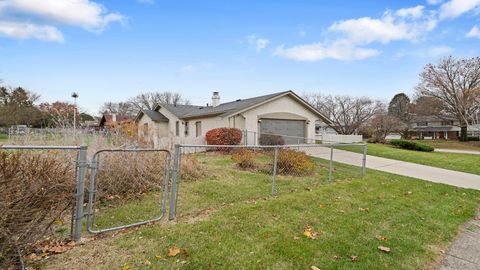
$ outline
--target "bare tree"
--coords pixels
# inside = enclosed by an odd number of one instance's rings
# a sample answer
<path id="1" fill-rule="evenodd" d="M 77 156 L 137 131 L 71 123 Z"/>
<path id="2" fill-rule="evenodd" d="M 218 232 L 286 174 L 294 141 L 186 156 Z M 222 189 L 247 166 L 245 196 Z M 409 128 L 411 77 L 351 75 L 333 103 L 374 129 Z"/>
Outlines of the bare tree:
<path id="1" fill-rule="evenodd" d="M 315 107 L 325 115 L 332 121 L 332 128 L 340 134 L 352 134 L 358 132 L 359 128 L 369 120 L 373 116 L 383 108 L 383 104 L 379 101 L 375 101 L 369 98 L 365 97 L 335 96 L 330 95 L 326 96 L 319 94 L 307 94 L 303 96 L 305 100 Z"/>
<path id="2" fill-rule="evenodd" d="M 467 132 L 469 121 L 474 113 L 478 111 L 480 107 L 480 57 L 464 59 L 457 59 L 451 56 L 441 59 L 437 65 L 430 64 L 426 65 L 420 76 L 420 82 L 416 88 L 418 94 L 437 98 L 443 102 L 445 114 L 456 118 L 460 123 L 461 132 L 460 136 L 460 140 L 465 141 L 467 138 Z"/>
<path id="3" fill-rule="evenodd" d="M 373 138 L 379 142 L 385 142 L 386 136 L 393 132 L 397 132 L 404 131 L 406 124 L 399 120 L 399 118 L 386 113 L 387 112 L 381 112 L 372 117 L 368 124 L 368 128 L 371 129 Z"/>
<path id="4" fill-rule="evenodd" d="M 117 114 L 122 115 L 133 116 L 137 114 L 138 110 L 136 106 L 129 102 L 105 102 L 100 108 L 99 113 L 101 114 L 105 113 L 112 114 Z"/>
<path id="5" fill-rule="evenodd" d="M 172 105 L 183 104 L 187 105 L 191 102 L 187 99 L 183 98 L 181 94 L 173 92 L 165 91 L 167 92 L 153 92 L 143 93 L 129 100 L 129 102 L 139 110 L 152 110 L 158 104 L 174 104 Z"/>

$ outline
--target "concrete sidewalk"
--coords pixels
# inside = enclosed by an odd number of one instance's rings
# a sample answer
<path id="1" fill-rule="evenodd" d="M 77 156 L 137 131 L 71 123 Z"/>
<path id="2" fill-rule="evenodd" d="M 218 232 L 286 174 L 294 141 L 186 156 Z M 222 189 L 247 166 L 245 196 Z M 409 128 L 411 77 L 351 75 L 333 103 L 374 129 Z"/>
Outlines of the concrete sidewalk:
<path id="1" fill-rule="evenodd" d="M 463 154 L 467 154 L 480 155 L 480 151 L 471 150 L 467 150 L 449 149 L 435 148 L 435 152 L 455 153 Z"/>
<path id="2" fill-rule="evenodd" d="M 467 173 L 454 171 L 407 162 L 367 155 L 366 167 L 368 168 L 400 175 L 416 178 L 433 182 L 446 184 L 459 187 L 475 189 L 480 190 L 480 175 L 476 175 Z M 361 166 L 362 162 L 362 154 L 342 150 L 334 149 L 334 161 L 357 166 Z M 304 149 L 306 153 L 312 156 L 330 160 L 330 148 L 324 147 L 306 147 Z"/>
<path id="3" fill-rule="evenodd" d="M 476 270 L 480 269 L 480 217 L 465 224 L 461 233 L 447 251 L 438 269 L 441 270 Z"/>

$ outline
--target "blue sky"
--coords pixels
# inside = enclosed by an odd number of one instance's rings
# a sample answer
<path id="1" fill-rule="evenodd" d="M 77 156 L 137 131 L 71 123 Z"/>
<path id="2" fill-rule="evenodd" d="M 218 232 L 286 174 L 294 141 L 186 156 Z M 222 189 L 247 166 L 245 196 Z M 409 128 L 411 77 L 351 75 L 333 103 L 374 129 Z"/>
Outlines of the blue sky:
<path id="1" fill-rule="evenodd" d="M 330 94 L 364 95 L 387 100 L 400 91 L 412 94 L 423 66 L 449 54 L 459 57 L 480 56 L 480 0 L 376 1 L 322 1 L 290 0 L 235 1 L 137 0 L 108 1 L 92 0 L 0 0 L 0 77 L 6 85 L 25 87 L 42 95 L 43 101 L 68 100 L 72 91 L 80 92 L 79 105 L 91 112 L 97 112 L 98 107 L 106 101 L 120 101 L 144 91 L 178 91 L 197 105 L 210 102 L 211 91 L 220 91 L 222 101 L 226 101 L 291 89 L 300 94 L 307 92 L 320 92 Z"/>

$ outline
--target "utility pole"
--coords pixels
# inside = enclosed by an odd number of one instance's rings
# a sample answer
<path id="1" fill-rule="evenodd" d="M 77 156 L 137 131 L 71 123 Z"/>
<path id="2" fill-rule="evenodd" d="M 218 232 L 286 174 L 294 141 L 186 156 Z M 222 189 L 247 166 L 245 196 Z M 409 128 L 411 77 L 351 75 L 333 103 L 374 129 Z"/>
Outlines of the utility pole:
<path id="1" fill-rule="evenodd" d="M 71 96 L 73 99 L 74 97 L 74 109 L 73 126 L 74 136 L 76 136 L 76 120 L 77 104 L 77 98 L 79 97 L 78 93 L 74 92 L 73 92 Z"/>

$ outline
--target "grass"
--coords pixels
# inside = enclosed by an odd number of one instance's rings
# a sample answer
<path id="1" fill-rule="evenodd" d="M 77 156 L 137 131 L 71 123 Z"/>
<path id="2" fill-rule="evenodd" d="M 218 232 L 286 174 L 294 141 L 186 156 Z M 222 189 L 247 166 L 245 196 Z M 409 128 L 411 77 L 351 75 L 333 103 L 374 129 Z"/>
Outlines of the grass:
<path id="1" fill-rule="evenodd" d="M 3 141 L 7 141 L 8 140 L 8 136 L 9 135 L 5 134 L 0 133 L 0 142 Z"/>
<path id="2" fill-rule="evenodd" d="M 433 146 L 435 148 L 453 149 L 464 150 L 475 150 L 480 151 L 480 142 L 471 141 L 467 142 L 462 142 L 454 140 L 421 140 L 419 142 Z"/>
<path id="3" fill-rule="evenodd" d="M 376 171 L 369 170 L 366 177 L 359 178 L 358 168 L 346 165 L 335 164 L 336 184 L 327 184 L 327 161 L 317 159 L 316 173 L 308 177 L 279 176 L 277 180 L 279 192 L 277 197 L 269 196 L 271 185 L 271 175 L 237 169 L 228 156 L 202 155 L 198 159 L 207 167 L 209 178 L 180 183 L 177 218 L 174 222 L 164 222 L 118 233 L 106 235 L 41 263 L 43 269 L 262 269 L 309 269 L 314 265 L 322 269 L 427 269 L 432 267 L 441 256 L 441 252 L 456 235 L 460 225 L 473 217 L 480 202 L 480 192 L 427 182 Z M 139 201 L 131 201 L 114 208 L 103 208 L 99 210 L 97 227 L 117 225 L 130 216 L 132 222 L 137 218 L 143 218 L 143 211 L 159 212 L 156 197 L 152 194 Z M 307 239 L 302 233 L 307 224 L 320 233 L 317 240 Z M 182 252 L 175 257 L 167 257 L 168 252 L 171 247 L 181 248 Z M 386 254 L 378 250 L 379 245 L 390 247 L 392 251 Z M 351 256 L 359 256 L 353 263 Z"/>
<path id="4" fill-rule="evenodd" d="M 421 164 L 436 167 L 452 170 L 470 173 L 480 175 L 480 159 L 480 155 L 437 152 L 424 152 L 400 149 L 384 144 L 368 144 L 367 149 L 367 154 L 391 159 Z M 346 146 L 338 147 L 338 148 L 354 152 L 361 153 L 362 149 L 356 147 Z"/>

